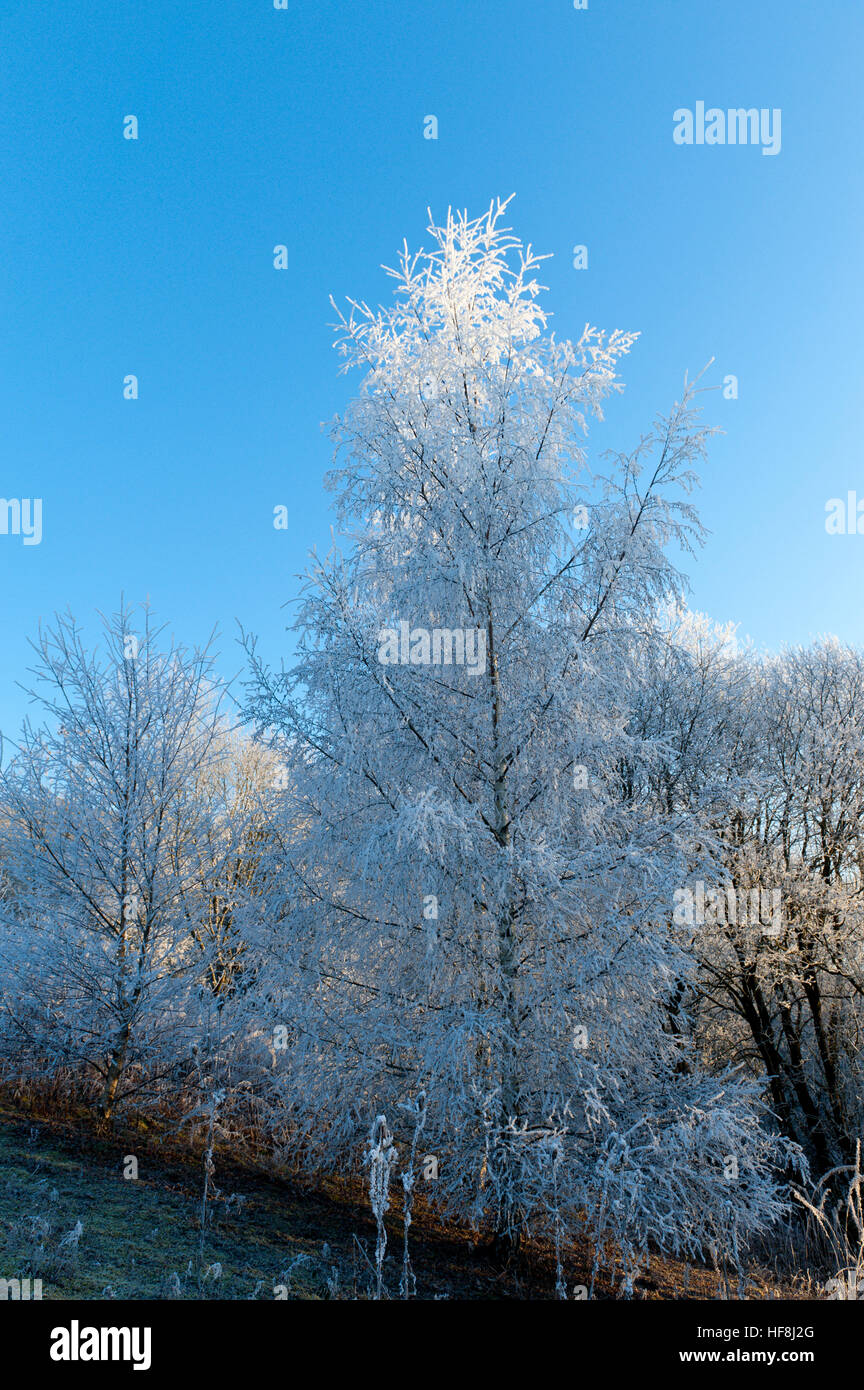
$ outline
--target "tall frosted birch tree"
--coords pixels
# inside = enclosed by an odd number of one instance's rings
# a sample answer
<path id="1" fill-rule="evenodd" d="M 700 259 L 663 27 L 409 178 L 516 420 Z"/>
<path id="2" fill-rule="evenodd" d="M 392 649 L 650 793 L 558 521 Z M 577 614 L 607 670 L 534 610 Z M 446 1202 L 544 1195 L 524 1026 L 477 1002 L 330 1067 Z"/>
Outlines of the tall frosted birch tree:
<path id="1" fill-rule="evenodd" d="M 691 387 L 629 454 L 609 458 L 600 474 L 587 468 L 586 432 L 618 387 L 617 366 L 636 335 L 587 327 L 575 343 L 549 333 L 534 254 L 503 226 L 505 203 L 476 219 L 454 214 L 430 230 L 432 250 L 400 256 L 390 308 L 354 303 L 338 319 L 338 345 L 363 384 L 334 429 L 340 547 L 311 569 L 298 622 L 298 659 L 292 670 L 271 674 L 252 650 L 249 714 L 292 770 L 279 830 L 281 899 L 270 903 L 271 960 L 282 960 L 269 1002 L 291 1045 L 278 1055 L 277 1083 L 298 1144 L 335 1157 L 355 1146 L 379 1112 L 394 1126 L 422 1090 L 427 1100 L 428 1195 L 484 1224 L 509 1249 L 533 1222 L 562 1229 L 580 1212 L 634 1252 L 651 1241 L 693 1251 L 732 1229 L 732 1243 L 777 1212 L 758 1112 L 743 1081 L 704 1076 L 684 1037 L 668 1029 L 668 997 L 690 967 L 671 926 L 672 901 L 692 862 L 695 828 L 689 812 L 670 814 L 637 769 L 656 758 L 655 746 L 627 731 L 640 646 L 663 639 L 654 616 L 683 586 L 666 550 L 698 540 L 698 521 L 687 499 L 705 442 Z"/>

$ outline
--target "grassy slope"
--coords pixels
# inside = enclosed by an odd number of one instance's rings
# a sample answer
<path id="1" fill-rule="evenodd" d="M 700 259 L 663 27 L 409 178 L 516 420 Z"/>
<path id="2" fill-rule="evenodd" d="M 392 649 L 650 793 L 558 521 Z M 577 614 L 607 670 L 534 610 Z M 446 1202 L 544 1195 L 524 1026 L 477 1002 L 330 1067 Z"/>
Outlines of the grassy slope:
<path id="1" fill-rule="evenodd" d="M 0 1100 L 0 1277 L 42 1277 L 44 1299 L 271 1298 L 279 1285 L 290 1299 L 368 1298 L 373 1281 L 369 1258 L 375 1242 L 374 1226 L 359 1185 L 331 1180 L 314 1187 L 245 1167 L 217 1153 L 214 1181 L 224 1194 L 214 1202 L 203 1244 L 203 1265 L 221 1264 L 221 1276 L 199 1283 L 201 1158 L 175 1145 L 155 1142 L 143 1128 L 102 1136 L 87 1119 L 52 1118 Z M 554 1270 L 548 1249 L 532 1249 L 525 1269 L 501 1273 L 487 1257 L 476 1251 L 469 1232 L 443 1228 L 420 1206 L 410 1235 L 419 1298 L 542 1299 L 554 1297 Z M 688 1268 L 676 1261 L 656 1259 L 637 1287 L 637 1296 L 655 1298 L 718 1298 L 718 1276 L 703 1268 Z M 401 1222 L 397 1209 L 388 1220 L 389 1244 L 384 1280 L 390 1297 L 398 1297 L 401 1251 Z M 590 1250 L 577 1244 L 569 1251 L 564 1270 L 568 1286 L 588 1282 Z M 755 1279 L 747 1297 L 789 1297 L 789 1292 Z M 77 1252 L 59 1243 L 80 1219 L 83 1229 Z M 123 1180 L 124 1156 L 138 1157 L 138 1180 Z M 601 1297 L 615 1296 L 608 1283 L 594 1290 Z M 240 1207 L 226 1200 L 232 1193 L 242 1196 Z"/>

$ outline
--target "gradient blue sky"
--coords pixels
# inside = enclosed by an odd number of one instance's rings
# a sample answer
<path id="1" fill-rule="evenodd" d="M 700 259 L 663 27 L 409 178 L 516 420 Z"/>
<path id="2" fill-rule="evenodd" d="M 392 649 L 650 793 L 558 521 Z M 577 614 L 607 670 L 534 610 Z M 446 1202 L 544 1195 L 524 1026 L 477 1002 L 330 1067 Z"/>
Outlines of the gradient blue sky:
<path id="1" fill-rule="evenodd" d="M 329 294 L 379 300 L 391 293 L 379 264 L 392 262 L 402 239 L 423 243 L 426 207 L 484 209 L 493 196 L 515 193 L 511 224 L 543 252 L 556 331 L 574 336 L 586 321 L 643 333 L 622 374 L 628 385 L 591 447 L 627 446 L 712 355 L 711 383 L 738 375 L 739 400 L 705 397 L 707 419 L 727 432 L 714 442 L 699 501 L 710 543 L 691 569 L 694 605 L 771 647 L 826 631 L 863 642 L 864 536 L 826 536 L 825 500 L 864 487 L 862 460 L 862 170 L 864 9 L 850 0 L 593 1 L 581 12 L 568 0 L 291 0 L 285 12 L 266 0 L 134 0 L 43 5 L 4 0 L 0 31 L 0 123 L 2 336 L 0 497 L 42 497 L 45 535 L 39 547 L 0 535 L 0 729 L 14 731 L 26 704 L 17 688 L 38 621 L 69 605 L 79 618 L 143 596 L 190 643 L 220 625 L 223 670 L 240 668 L 234 619 L 257 633 L 272 659 L 289 649 L 283 630 L 308 548 L 329 545 L 329 498 L 321 486 L 331 447 L 321 427 L 352 390 L 331 347 Z M 773 158 L 753 148 L 675 146 L 672 112 L 696 104 L 782 108 L 782 152 Z M 272 529 L 274 504 L 289 505 L 291 531 Z M 573 244 L 588 244 L 589 270 L 572 269 Z M 289 246 L 291 269 L 273 270 L 275 244 Z M 139 376 L 140 399 L 123 400 L 125 374 Z M 138 142 L 122 139 L 124 115 L 140 120 Z M 423 140 L 423 117 L 438 116 L 439 140 Z"/>

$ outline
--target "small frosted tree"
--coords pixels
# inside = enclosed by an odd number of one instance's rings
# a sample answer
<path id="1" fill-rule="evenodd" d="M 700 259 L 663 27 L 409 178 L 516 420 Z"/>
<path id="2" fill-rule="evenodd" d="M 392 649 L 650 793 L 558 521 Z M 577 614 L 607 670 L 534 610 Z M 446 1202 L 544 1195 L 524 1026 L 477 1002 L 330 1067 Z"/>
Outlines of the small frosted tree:
<path id="1" fill-rule="evenodd" d="M 28 1069 L 38 1076 L 62 1067 L 97 1081 L 100 1113 L 109 1118 L 123 1093 L 124 1076 L 134 1061 L 138 1074 L 170 1071 L 187 1050 L 183 1039 L 194 1026 L 194 1010 L 188 1007 L 204 969 L 201 944 L 209 910 L 234 849 L 235 830 L 206 786 L 224 750 L 224 722 L 210 654 L 163 643 L 146 610 L 137 615 L 127 607 L 103 623 L 102 647 L 90 651 L 74 618 L 62 615 L 38 637 L 32 694 L 44 718 L 37 726 L 28 720 L 3 772 L 0 848 L 5 887 L 0 902 L 0 963 L 9 1054 L 26 1057 Z"/>
<path id="2" fill-rule="evenodd" d="M 453 1209 L 487 1222 L 508 1247 L 533 1220 L 550 1227 L 580 1210 L 635 1250 L 650 1241 L 696 1250 L 728 1228 L 747 1233 L 778 1210 L 763 1168 L 767 1143 L 746 1085 L 704 1077 L 683 1037 L 668 1030 L 667 995 L 689 967 L 671 924 L 673 891 L 686 877 L 695 831 L 693 816 L 667 813 L 660 795 L 627 795 L 657 750 L 627 728 L 641 646 L 661 639 L 655 614 L 683 585 L 665 551 L 698 539 L 698 523 L 687 499 L 707 432 L 696 424 L 692 386 L 629 455 L 613 457 L 601 476 L 588 471 L 584 436 L 617 384 L 616 368 L 635 335 L 586 328 L 575 344 L 550 335 L 535 276 L 538 258 L 503 227 L 501 203 L 479 219 L 452 215 L 431 230 L 433 250 L 400 258 L 394 306 L 376 311 L 356 302 L 339 320 L 339 347 L 364 382 L 335 429 L 337 465 L 330 477 L 346 547 L 313 566 L 299 620 L 299 660 L 292 671 L 271 675 L 252 652 L 251 716 L 293 769 L 281 827 L 283 901 L 272 906 L 284 968 L 280 1009 L 292 1015 L 294 1044 L 280 1071 L 284 1102 L 303 1146 L 334 1156 L 350 1150 L 374 1117 L 424 1090 L 429 1102 L 424 1142 L 442 1159 L 435 1194 Z"/>

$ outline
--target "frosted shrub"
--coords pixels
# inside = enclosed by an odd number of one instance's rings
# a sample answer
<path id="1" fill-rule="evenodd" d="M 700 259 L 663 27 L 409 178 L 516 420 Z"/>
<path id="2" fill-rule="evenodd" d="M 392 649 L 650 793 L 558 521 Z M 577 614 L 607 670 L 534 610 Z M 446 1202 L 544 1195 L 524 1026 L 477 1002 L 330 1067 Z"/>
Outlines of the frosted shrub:
<path id="1" fill-rule="evenodd" d="M 379 1114 L 373 1123 L 368 1140 L 365 1162 L 369 1169 L 369 1193 L 372 1210 L 376 1220 L 377 1232 L 375 1255 L 376 1285 L 376 1299 L 382 1297 L 383 1263 L 387 1242 L 387 1236 L 384 1218 L 390 1204 L 389 1192 L 391 1175 L 398 1162 L 397 1154 L 385 1117 Z"/>
<path id="2" fill-rule="evenodd" d="M 426 1123 L 427 1111 L 425 1091 L 421 1091 L 415 1100 L 402 1103 L 400 1107 L 413 1123 L 411 1142 L 407 1161 L 403 1168 L 401 1179 L 403 1190 L 403 1267 L 400 1282 L 400 1293 L 405 1300 L 416 1291 L 416 1279 L 411 1266 L 409 1250 L 409 1234 L 412 1218 L 412 1211 L 416 1179 L 416 1162 L 419 1142 Z"/>
<path id="3" fill-rule="evenodd" d="M 80 1220 L 76 1220 L 74 1226 L 59 1241 L 54 1262 L 55 1269 L 59 1271 L 71 1268 L 77 1264 L 80 1241 L 84 1233 L 84 1226 Z"/>
<path id="4" fill-rule="evenodd" d="M 807 1213 L 806 1245 L 809 1256 L 821 1271 L 831 1269 L 831 1275 L 824 1282 L 825 1296 L 838 1300 L 864 1300 L 864 1173 L 861 1166 L 861 1140 L 856 1143 L 855 1162 L 833 1170 L 823 1176 L 809 1196 L 795 1189 L 794 1196 Z"/>

